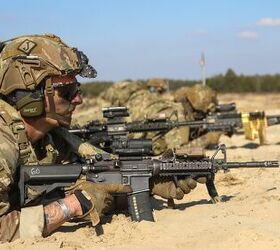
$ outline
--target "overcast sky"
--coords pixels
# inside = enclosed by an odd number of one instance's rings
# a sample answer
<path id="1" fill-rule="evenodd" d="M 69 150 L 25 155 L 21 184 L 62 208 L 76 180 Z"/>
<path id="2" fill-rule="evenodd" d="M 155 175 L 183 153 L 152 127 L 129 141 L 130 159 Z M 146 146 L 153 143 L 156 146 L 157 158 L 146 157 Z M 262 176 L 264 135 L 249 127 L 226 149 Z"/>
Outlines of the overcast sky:
<path id="1" fill-rule="evenodd" d="M 18 35 L 38 33 L 53 33 L 61 36 L 67 44 L 77 47 L 88 55 L 91 63 L 98 71 L 98 80 L 146 79 L 152 77 L 158 77 L 178 79 L 200 79 L 201 71 L 199 63 L 202 52 L 205 56 L 207 77 L 224 72 L 230 67 L 240 74 L 251 74 L 280 73 L 280 0 L 237 0 L 233 1 L 223 0 L 82 0 L 50 0 L 46 1 L 32 0 L 1 0 L 0 25 L 0 40 L 5 40 Z"/>

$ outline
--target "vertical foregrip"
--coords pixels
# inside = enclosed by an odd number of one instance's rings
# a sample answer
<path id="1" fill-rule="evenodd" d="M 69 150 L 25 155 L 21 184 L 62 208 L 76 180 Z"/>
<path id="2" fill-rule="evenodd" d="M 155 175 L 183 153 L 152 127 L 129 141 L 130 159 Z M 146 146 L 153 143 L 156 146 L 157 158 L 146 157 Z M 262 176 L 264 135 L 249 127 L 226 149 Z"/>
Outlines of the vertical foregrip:
<path id="1" fill-rule="evenodd" d="M 150 195 L 149 191 L 144 191 L 142 192 L 132 193 L 128 195 L 129 212 L 133 221 L 138 221 L 138 222 L 142 220 L 151 221 L 153 222 L 154 220 L 152 208 L 151 206 Z"/>

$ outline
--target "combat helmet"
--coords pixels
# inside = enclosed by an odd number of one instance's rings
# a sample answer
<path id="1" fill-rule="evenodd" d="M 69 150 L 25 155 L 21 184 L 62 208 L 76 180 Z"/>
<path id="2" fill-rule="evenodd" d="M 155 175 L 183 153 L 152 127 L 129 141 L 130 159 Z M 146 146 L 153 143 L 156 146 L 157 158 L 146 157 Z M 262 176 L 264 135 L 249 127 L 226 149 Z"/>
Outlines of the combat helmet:
<path id="1" fill-rule="evenodd" d="M 43 35 L 29 35 L 21 36 L 5 41 L 0 44 L 0 92 L 1 98 L 9 101 L 14 100 L 17 108 L 23 116 L 30 117 L 40 116 L 44 113 L 43 96 L 42 88 L 46 89 L 50 103 L 54 93 L 51 78 L 52 77 L 74 75 L 78 74 L 83 77 L 87 77 L 92 78 L 96 77 L 96 71 L 92 66 L 88 64 L 88 58 L 80 51 L 65 44 L 58 36 L 51 34 L 45 34 Z M 50 112 L 54 119 L 60 119 L 55 114 L 54 106 Z M 70 83 L 66 81 L 64 84 Z"/>
<path id="2" fill-rule="evenodd" d="M 166 80 L 159 78 L 152 78 L 147 81 L 146 86 L 149 88 L 150 92 L 156 92 L 160 94 L 161 94 L 167 91 L 168 87 L 168 82 Z"/>
<path id="3" fill-rule="evenodd" d="M 192 107 L 197 111 L 201 111 L 205 113 L 210 112 L 208 111 L 213 111 L 218 102 L 217 99 L 217 93 L 209 87 L 205 85 L 199 84 L 197 84 L 191 87 L 183 87 L 177 90 L 174 94 L 174 100 L 179 102 L 180 101 L 184 100 L 184 98 L 188 100 Z"/>
<path id="4" fill-rule="evenodd" d="M 118 81 L 116 82 L 111 86 L 100 94 L 100 97 L 109 102 L 114 106 L 125 106 L 132 95 L 143 89 L 143 84 L 139 82 L 135 81 L 132 81 L 126 80 L 124 81 Z"/>

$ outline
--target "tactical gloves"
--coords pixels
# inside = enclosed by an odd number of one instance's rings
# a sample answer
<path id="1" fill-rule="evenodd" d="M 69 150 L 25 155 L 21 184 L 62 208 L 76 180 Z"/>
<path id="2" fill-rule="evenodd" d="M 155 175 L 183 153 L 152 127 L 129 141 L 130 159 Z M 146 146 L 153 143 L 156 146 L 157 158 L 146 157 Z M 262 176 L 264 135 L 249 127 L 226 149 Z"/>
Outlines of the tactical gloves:
<path id="1" fill-rule="evenodd" d="M 163 198 L 169 199 L 171 198 L 179 200 L 183 199 L 184 195 L 189 193 L 193 189 L 197 186 L 197 182 L 193 179 L 189 177 L 187 178 L 178 180 L 177 183 L 171 178 L 162 178 L 157 178 L 151 179 L 150 184 L 151 190 L 151 194 L 160 196 Z"/>
<path id="2" fill-rule="evenodd" d="M 102 216 L 109 211 L 113 201 L 112 193 L 126 193 L 131 192 L 131 187 L 120 184 L 98 184 L 88 181 L 80 181 L 71 189 L 70 193 L 74 193 L 78 199 L 80 203 L 83 210 L 84 215 L 77 217 L 86 220 L 90 220 L 94 226 L 98 224 Z"/>
<path id="3" fill-rule="evenodd" d="M 183 199 L 184 195 L 189 193 L 193 189 L 197 186 L 197 182 L 204 184 L 206 183 L 206 178 L 202 177 L 198 178 L 195 181 L 194 179 L 190 177 L 182 178 L 178 179 L 175 181 L 174 177 L 153 177 L 150 181 L 150 186 L 151 194 L 161 196 L 162 198 L 169 199 L 175 199 L 179 200 Z M 174 150 L 170 149 L 168 149 L 162 154 L 161 159 L 166 160 L 170 159 L 171 160 L 174 158 L 175 154 Z M 191 153 L 191 151 L 190 151 L 186 153 Z M 202 152 L 198 152 L 201 153 L 202 155 Z"/>

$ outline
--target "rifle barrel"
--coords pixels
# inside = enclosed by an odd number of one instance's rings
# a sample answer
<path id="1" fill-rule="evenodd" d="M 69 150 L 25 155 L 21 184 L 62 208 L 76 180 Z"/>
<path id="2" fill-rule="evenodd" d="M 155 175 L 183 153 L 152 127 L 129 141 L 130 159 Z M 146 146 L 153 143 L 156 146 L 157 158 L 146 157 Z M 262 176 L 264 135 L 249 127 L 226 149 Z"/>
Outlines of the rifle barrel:
<path id="1" fill-rule="evenodd" d="M 267 125 L 270 126 L 280 124 L 280 115 L 270 115 L 266 117 L 267 119 Z"/>
<path id="2" fill-rule="evenodd" d="M 241 167 L 248 168 L 275 168 L 279 167 L 279 162 L 277 161 L 253 161 L 251 162 L 228 162 L 225 164 L 227 168 L 243 168 Z"/>

